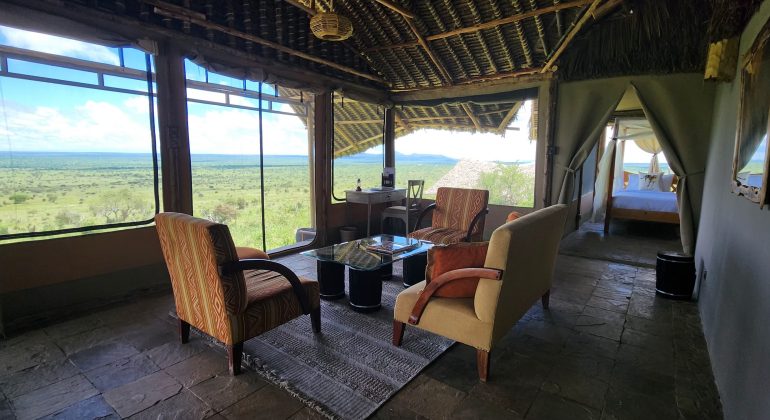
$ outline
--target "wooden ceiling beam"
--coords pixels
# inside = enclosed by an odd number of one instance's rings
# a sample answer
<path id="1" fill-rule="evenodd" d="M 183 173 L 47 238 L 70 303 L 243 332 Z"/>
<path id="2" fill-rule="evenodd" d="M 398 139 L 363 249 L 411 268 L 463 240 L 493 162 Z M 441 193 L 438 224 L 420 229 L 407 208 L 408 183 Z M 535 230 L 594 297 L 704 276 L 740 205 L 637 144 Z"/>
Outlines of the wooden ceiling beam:
<path id="1" fill-rule="evenodd" d="M 568 2 L 555 4 L 551 6 L 513 15 L 506 18 L 498 19 L 464 28 L 459 28 L 451 31 L 427 36 L 426 40 L 431 41 L 462 34 L 474 32 L 516 22 L 529 18 L 566 9 L 581 7 L 591 3 L 594 0 L 575 0 Z"/>
<path id="2" fill-rule="evenodd" d="M 594 12 L 602 0 L 593 0 L 593 1 L 580 18 L 567 32 L 560 42 L 557 48 L 549 58 L 543 67 L 540 72 L 544 73 L 550 70 L 569 44 L 583 27 L 592 17 Z"/>
<path id="3" fill-rule="evenodd" d="M 335 120 L 334 122 L 335 124 L 344 125 L 367 124 L 382 123 L 383 123 L 383 119 L 369 119 L 365 120 Z"/>
<path id="4" fill-rule="evenodd" d="M 378 3 L 386 7 L 403 16 L 408 19 L 415 19 L 416 15 L 410 11 L 407 10 L 400 6 L 395 4 L 388 0 L 374 0 Z"/>
<path id="5" fill-rule="evenodd" d="M 402 112 L 394 108 L 393 110 L 395 118 L 397 125 L 401 126 L 404 130 L 411 131 L 412 129 L 410 125 L 410 122 L 405 119 L 400 115 L 401 113 Z"/>
<path id="6" fill-rule="evenodd" d="M 189 22 L 207 29 L 211 29 L 245 40 L 249 41 L 313 62 L 327 66 L 346 73 L 384 84 L 388 84 L 381 78 L 325 59 L 284 46 L 278 43 L 261 38 L 226 26 L 211 22 L 196 16 L 175 11 L 179 6 L 171 4 L 158 0 L 139 0 L 155 6 L 154 12 L 159 15 Z"/>
<path id="7" fill-rule="evenodd" d="M 543 22 L 540 16 L 536 16 L 532 19 L 534 19 L 538 36 L 540 40 L 544 55 L 547 57 L 549 54 L 549 52 L 546 40 Z M 537 10 L 537 4 L 536 0 L 529 0 L 532 10 Z"/>
<path id="8" fill-rule="evenodd" d="M 395 89 L 390 91 L 390 99 L 392 103 L 408 105 L 414 102 L 428 101 L 448 99 L 454 99 L 479 95 L 487 95 L 539 87 L 553 78 L 553 73 L 548 73 L 543 74 L 539 73 L 533 74 L 527 74 L 519 76 L 513 76 L 503 79 L 486 80 L 477 82 L 472 85 L 466 85 L 458 84 L 451 86 L 445 86 L 432 88 L 410 89 Z"/>
<path id="9" fill-rule="evenodd" d="M 483 126 L 480 128 L 472 124 L 445 124 L 413 124 L 412 126 L 415 128 L 424 128 L 445 129 L 449 129 L 453 128 L 471 130 L 482 130 L 480 131 L 489 130 L 493 130 L 497 128 L 494 126 Z"/>
<path id="10" fill-rule="evenodd" d="M 475 127 L 480 130 L 482 129 L 481 124 L 477 117 L 474 114 L 472 110 L 468 104 L 467 103 L 463 103 L 462 102 L 461 107 L 468 116 L 468 117 L 472 122 Z"/>
<path id="11" fill-rule="evenodd" d="M 311 8 L 306 6 L 300 2 L 296 0 L 282 0 L 285 2 L 304 11 L 309 15 L 314 17 L 317 13 L 317 11 Z"/>
<path id="12" fill-rule="evenodd" d="M 417 40 L 396 44 L 382 46 L 369 48 L 362 50 L 363 53 L 366 53 L 382 51 L 393 49 L 402 48 L 419 47 L 420 43 Z"/>
<path id="13" fill-rule="evenodd" d="M 523 104 L 523 100 L 513 105 L 512 107 L 505 116 L 496 130 L 501 134 L 503 134 L 512 120 Z"/>
<path id="14" fill-rule="evenodd" d="M 445 80 L 445 82 L 451 85 L 452 83 L 452 78 L 440 60 L 435 54 L 432 50 L 423 36 L 419 32 L 415 24 L 412 19 L 405 19 L 413 34 L 417 39 L 418 43 L 420 44 L 427 54 L 441 75 Z"/>

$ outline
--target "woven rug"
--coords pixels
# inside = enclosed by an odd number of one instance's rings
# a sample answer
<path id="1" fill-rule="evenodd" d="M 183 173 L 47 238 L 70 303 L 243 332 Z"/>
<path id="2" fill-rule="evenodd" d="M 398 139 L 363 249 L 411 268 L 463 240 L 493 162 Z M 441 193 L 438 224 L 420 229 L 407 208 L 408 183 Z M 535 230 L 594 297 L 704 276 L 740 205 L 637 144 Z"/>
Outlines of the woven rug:
<path id="1" fill-rule="evenodd" d="M 303 316 L 244 343 L 244 360 L 247 365 L 326 416 L 347 419 L 365 419 L 447 349 L 454 341 L 412 328 L 407 328 L 401 348 L 392 345 L 392 315 L 396 295 L 403 290 L 400 263 L 395 263 L 393 279 L 383 282 L 382 308 L 374 313 L 364 314 L 355 312 L 349 307 L 347 298 L 331 301 L 321 301 L 322 331 L 317 335 L 312 333 L 309 317 Z"/>

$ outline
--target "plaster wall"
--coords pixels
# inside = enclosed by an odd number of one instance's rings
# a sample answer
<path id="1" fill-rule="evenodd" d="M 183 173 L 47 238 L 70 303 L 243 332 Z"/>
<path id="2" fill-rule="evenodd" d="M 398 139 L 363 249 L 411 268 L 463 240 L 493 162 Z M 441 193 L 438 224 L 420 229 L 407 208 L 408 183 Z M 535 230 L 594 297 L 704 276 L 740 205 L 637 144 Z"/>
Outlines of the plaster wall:
<path id="1" fill-rule="evenodd" d="M 717 89 L 713 113 L 714 117 L 705 180 L 702 211 L 696 250 L 696 265 L 699 270 L 699 307 L 716 382 L 722 399 L 725 419 L 764 419 L 770 412 L 770 332 L 767 327 L 770 321 L 770 211 L 731 193 L 730 183 L 740 92 L 740 76 L 731 83 L 720 84 Z M 770 2 L 766 2 L 752 19 L 741 37 L 741 58 L 751 45 L 761 28 L 770 16 Z"/>

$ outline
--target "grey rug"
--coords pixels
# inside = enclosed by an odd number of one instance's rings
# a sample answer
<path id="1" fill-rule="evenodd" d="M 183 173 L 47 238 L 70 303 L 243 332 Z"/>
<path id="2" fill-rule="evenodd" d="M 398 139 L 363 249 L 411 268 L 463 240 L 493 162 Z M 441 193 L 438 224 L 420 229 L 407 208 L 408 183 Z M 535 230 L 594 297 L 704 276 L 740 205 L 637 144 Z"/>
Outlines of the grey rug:
<path id="1" fill-rule="evenodd" d="M 321 301 L 322 332 L 317 335 L 312 333 L 309 317 L 303 316 L 244 343 L 244 360 L 246 364 L 323 414 L 332 417 L 347 419 L 362 419 L 367 417 L 453 344 L 451 340 L 408 327 L 401 347 L 392 346 L 392 315 L 396 295 L 403 290 L 400 263 L 395 263 L 393 279 L 383 282 L 382 309 L 374 313 L 364 314 L 355 312 L 349 307 L 347 298 L 331 301 Z"/>

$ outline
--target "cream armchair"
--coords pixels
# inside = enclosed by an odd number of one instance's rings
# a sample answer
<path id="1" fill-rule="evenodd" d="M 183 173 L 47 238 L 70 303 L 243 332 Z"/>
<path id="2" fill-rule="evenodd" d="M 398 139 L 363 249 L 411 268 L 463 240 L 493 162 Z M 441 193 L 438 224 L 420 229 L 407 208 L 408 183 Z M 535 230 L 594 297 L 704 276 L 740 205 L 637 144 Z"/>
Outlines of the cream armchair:
<path id="1" fill-rule="evenodd" d="M 532 213 L 507 223 L 495 230 L 492 235 L 483 268 L 467 268 L 449 271 L 435 278 L 427 286 L 425 281 L 416 284 L 398 294 L 394 311 L 393 344 L 399 347 L 403 338 L 405 323 L 441 335 L 476 348 L 479 378 L 486 382 L 489 371 L 489 355 L 493 346 L 529 309 L 539 298 L 547 309 L 554 266 L 566 219 L 567 209 L 566 205 L 556 205 Z M 467 277 L 480 277 L 474 298 L 450 298 L 432 297 L 433 293 L 447 283 Z"/>

